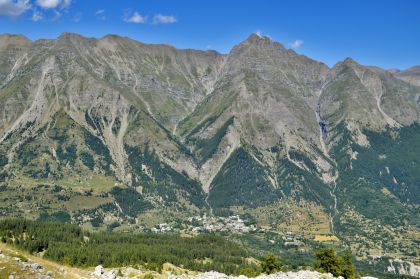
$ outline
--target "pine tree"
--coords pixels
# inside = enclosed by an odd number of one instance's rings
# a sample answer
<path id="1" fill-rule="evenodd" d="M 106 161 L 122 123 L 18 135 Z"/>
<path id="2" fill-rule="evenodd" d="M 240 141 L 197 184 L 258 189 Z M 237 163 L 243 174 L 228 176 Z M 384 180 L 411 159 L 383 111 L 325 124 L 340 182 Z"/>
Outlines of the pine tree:
<path id="1" fill-rule="evenodd" d="M 355 279 L 356 277 L 356 273 L 355 268 L 352 262 L 352 255 L 350 250 L 346 250 L 343 255 L 342 258 L 342 272 L 341 276 L 342 276 L 347 279 Z"/>
<path id="2" fill-rule="evenodd" d="M 341 265 L 342 260 L 336 255 L 335 251 L 331 248 L 325 248 L 317 251 L 315 255 L 316 260 L 315 263 L 315 268 L 319 271 L 333 274 L 335 276 L 341 276 L 342 272 Z"/>
<path id="3" fill-rule="evenodd" d="M 274 254 L 270 253 L 271 254 L 266 255 L 264 259 L 261 263 L 262 272 L 267 274 L 271 274 L 277 272 L 281 270 L 282 265 L 280 261 Z"/>

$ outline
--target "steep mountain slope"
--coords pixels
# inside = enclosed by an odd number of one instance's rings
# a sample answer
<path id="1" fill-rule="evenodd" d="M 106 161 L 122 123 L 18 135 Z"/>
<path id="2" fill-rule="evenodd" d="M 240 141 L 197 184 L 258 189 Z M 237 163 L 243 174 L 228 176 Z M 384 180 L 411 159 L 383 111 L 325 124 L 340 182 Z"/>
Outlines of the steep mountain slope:
<path id="1" fill-rule="evenodd" d="M 260 37 L 254 34 L 230 52 L 223 70 L 224 76 L 217 83 L 214 91 L 209 98 L 178 126 L 180 134 L 196 153 L 203 167 L 200 179 L 208 190 L 212 178 L 218 171 L 220 166 L 242 142 L 254 146 L 260 152 L 265 153 L 264 159 L 261 163 L 273 168 L 276 160 L 276 155 L 267 150 L 271 148 L 276 148 L 282 151 L 282 155 L 295 162 L 299 167 L 308 168 L 303 164 L 296 161 L 290 156 L 289 151 L 293 149 L 299 149 L 308 156 L 315 158 L 322 152 L 322 145 L 320 141 L 318 124 L 315 111 L 319 90 L 328 70 L 325 65 L 298 55 L 265 37 Z M 318 163 L 319 173 L 330 172 L 331 166 L 321 155 Z M 270 177 L 272 188 L 277 188 L 275 178 Z M 258 160 L 256 152 L 252 157 Z"/>
<path id="2" fill-rule="evenodd" d="M 420 89 L 416 82 L 415 69 L 393 73 L 378 68 L 363 66 L 348 58 L 330 69 L 325 65 L 286 48 L 268 38 L 253 34 L 225 55 L 210 51 L 179 50 L 167 45 L 147 45 L 129 39 L 111 35 L 99 39 L 85 38 L 76 34 L 65 33 L 55 40 L 40 40 L 32 42 L 22 36 L 0 35 L 0 154 L 2 202 L 0 208 L 3 215 L 26 216 L 34 218 L 55 217 L 81 224 L 139 223 L 151 218 L 155 222 L 175 219 L 198 212 L 242 212 L 258 219 L 258 214 L 266 214 L 259 224 L 283 229 L 287 220 L 287 230 L 300 230 L 304 225 L 322 227 L 322 233 L 333 233 L 352 244 L 362 245 L 365 257 L 373 246 L 381 252 L 409 255 L 419 231 L 419 163 L 416 155 L 419 151 Z M 388 244 L 377 247 L 369 241 L 370 226 L 386 228 Z M 398 231 L 404 227 L 406 231 L 402 243 Z M 19 210 L 9 210 L 17 200 Z M 358 234 L 367 241 L 358 241 Z M 399 247 L 389 246 L 398 241 Z"/>

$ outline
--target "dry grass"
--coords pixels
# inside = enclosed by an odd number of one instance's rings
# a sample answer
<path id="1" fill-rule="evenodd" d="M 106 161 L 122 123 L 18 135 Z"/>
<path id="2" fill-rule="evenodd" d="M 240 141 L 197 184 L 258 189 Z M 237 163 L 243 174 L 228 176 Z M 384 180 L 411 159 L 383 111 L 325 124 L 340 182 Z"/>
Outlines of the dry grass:
<path id="1" fill-rule="evenodd" d="M 339 240 L 336 236 L 332 235 L 315 235 L 314 240 L 320 242 L 339 242 Z"/>
<path id="2" fill-rule="evenodd" d="M 31 272 L 30 270 L 22 270 L 23 266 L 13 259 L 17 254 L 18 257 L 28 261 L 28 263 L 36 263 L 40 264 L 43 268 L 43 272 L 40 274 L 46 274 L 49 270 L 53 274 L 52 278 L 63 279 L 71 279 L 92 278 L 90 274 L 92 273 L 93 269 L 81 269 L 64 266 L 58 264 L 44 259 L 40 257 L 28 254 L 28 253 L 21 251 L 0 242 L 0 249 L 7 258 L 0 258 L 0 278 L 9 278 L 9 275 L 13 275 L 17 278 L 38 278 L 38 273 Z"/>

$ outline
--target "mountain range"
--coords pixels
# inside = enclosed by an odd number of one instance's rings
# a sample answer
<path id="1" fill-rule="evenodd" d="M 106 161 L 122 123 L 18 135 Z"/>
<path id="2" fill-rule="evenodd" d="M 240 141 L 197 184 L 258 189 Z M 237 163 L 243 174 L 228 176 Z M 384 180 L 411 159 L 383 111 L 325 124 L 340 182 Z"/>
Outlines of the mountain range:
<path id="1" fill-rule="evenodd" d="M 267 37 L 252 34 L 227 54 L 140 43 L 129 38 L 110 35 L 97 39 L 64 32 L 58 39 L 30 41 L 22 35 L 0 35 L 0 125 L 1 215 L 39 218 L 55 216 L 79 224 L 110 224 L 114 222 L 143 224 L 172 220 L 206 212 L 210 214 L 244 214 L 261 226 L 313 235 L 333 234 L 356 250 L 359 256 L 386 255 L 417 261 L 420 218 L 420 66 L 401 71 L 361 65 L 349 57 L 331 67 L 300 54 Z"/>

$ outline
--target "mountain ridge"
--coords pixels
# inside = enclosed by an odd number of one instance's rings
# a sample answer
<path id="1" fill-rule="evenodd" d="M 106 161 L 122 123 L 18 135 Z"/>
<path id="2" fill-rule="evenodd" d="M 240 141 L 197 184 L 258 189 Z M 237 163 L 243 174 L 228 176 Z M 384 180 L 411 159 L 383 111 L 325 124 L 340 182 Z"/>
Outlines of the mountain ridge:
<path id="1" fill-rule="evenodd" d="M 401 72 L 391 72 L 371 66 L 363 66 L 349 57 L 331 67 L 300 54 L 267 37 L 252 34 L 226 54 L 188 49 L 180 50 L 171 46 L 144 44 L 128 38 L 110 35 L 97 39 L 64 32 L 58 39 L 30 41 L 19 36 L 0 35 L 0 178 L 8 197 L 4 205 L 17 198 L 13 190 L 20 189 L 34 198 L 33 202 L 21 201 L 17 212 L 11 213 L 7 207 L 0 208 L 7 215 L 24 215 L 28 212 L 37 219 L 44 210 L 49 214 L 65 209 L 69 211 L 71 222 L 83 224 L 100 220 L 99 224 L 110 225 L 112 220 L 134 224 L 149 214 L 170 220 L 173 214 L 184 216 L 205 212 L 244 212 L 255 218 L 262 212 L 270 216 L 269 226 L 300 230 L 303 224 L 322 229 L 322 234 L 336 234 L 353 245 L 358 245 L 349 227 L 365 232 L 368 225 L 379 224 L 392 231 L 408 225 L 407 241 L 398 251 L 409 255 L 412 236 L 418 231 L 419 178 L 415 171 L 420 162 L 406 150 L 419 151 L 420 87 L 416 85 L 416 68 Z M 75 207 L 72 201 L 88 192 L 97 203 Z M 398 221 L 383 215 L 382 210 L 389 210 L 389 216 L 404 216 Z M 61 187 L 65 197 L 53 193 L 54 186 Z M 43 204 L 41 192 L 51 197 L 48 205 Z M 396 240 L 398 234 L 391 232 L 388 238 Z M 292 220 L 298 211 L 303 220 Z M 351 221 L 356 215 L 361 221 L 355 224 Z M 39 190 L 35 185 L 45 185 L 45 190 Z M 364 248 L 374 245 L 365 241 Z"/>

